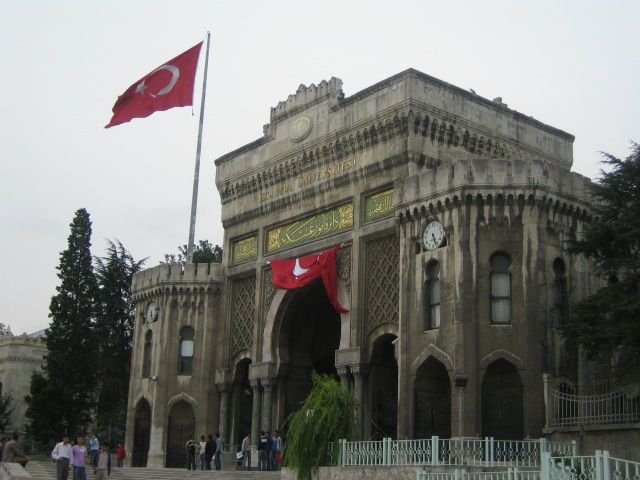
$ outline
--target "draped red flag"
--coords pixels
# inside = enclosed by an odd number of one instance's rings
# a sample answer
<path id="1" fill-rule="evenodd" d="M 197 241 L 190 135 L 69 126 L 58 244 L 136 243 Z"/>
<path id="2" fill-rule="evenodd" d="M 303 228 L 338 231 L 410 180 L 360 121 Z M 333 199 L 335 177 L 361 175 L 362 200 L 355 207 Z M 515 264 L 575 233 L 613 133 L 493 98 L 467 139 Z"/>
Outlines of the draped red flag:
<path id="1" fill-rule="evenodd" d="M 340 247 L 340 245 L 330 250 L 319 254 L 293 259 L 271 261 L 274 285 L 278 288 L 287 290 L 294 289 L 307 285 L 321 276 L 327 292 L 330 302 L 338 313 L 346 313 L 350 311 L 340 305 L 338 300 L 337 285 L 337 275 L 336 254 Z"/>
<path id="2" fill-rule="evenodd" d="M 157 68 L 133 84 L 119 97 L 113 108 L 113 116 L 109 124 L 104 127 L 107 128 L 128 122 L 134 118 L 145 118 L 157 111 L 164 111 L 174 107 L 189 106 L 193 105 L 193 92 L 196 69 L 203 41 L 185 52 Z"/>

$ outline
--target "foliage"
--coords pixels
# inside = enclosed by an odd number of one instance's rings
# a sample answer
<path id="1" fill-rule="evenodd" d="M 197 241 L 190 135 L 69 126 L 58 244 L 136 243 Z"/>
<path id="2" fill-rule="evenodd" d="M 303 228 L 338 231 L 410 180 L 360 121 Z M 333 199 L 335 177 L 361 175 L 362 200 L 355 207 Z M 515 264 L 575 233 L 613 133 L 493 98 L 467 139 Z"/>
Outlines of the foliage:
<path id="1" fill-rule="evenodd" d="M 0 432 L 5 432 L 10 420 L 11 415 L 14 409 L 12 406 L 12 402 L 13 400 L 10 394 L 0 395 Z"/>
<path id="2" fill-rule="evenodd" d="M 582 254 L 591 259 L 597 274 L 608 281 L 608 285 L 573 306 L 570 319 L 560 329 L 565 337 L 574 339 L 585 351 L 588 358 L 614 362 L 614 372 L 618 377 L 627 381 L 640 381 L 640 145 L 632 142 L 631 155 L 623 161 L 603 152 L 604 163 L 612 167 L 610 172 L 601 172 L 600 183 L 593 185 L 593 193 L 601 210 L 600 217 L 591 223 L 582 239 L 572 239 L 567 250 L 573 254 Z"/>
<path id="3" fill-rule="evenodd" d="M 76 212 L 68 239 L 68 249 L 62 252 L 58 268 L 60 283 L 50 305 L 50 325 L 45 339 L 48 350 L 42 374 L 35 373 L 31 379 L 30 394 L 26 396 L 28 425 L 28 435 L 39 444 L 49 446 L 65 433 L 72 435 L 87 431 L 95 413 L 98 430 L 105 433 L 101 438 L 112 439 L 124 430 L 133 334 L 134 308 L 131 297 L 132 275 L 141 269 L 144 260 L 136 262 L 119 241 L 109 242 L 106 257 L 93 259 L 90 251 L 91 225 L 88 212 L 82 208 Z"/>
<path id="4" fill-rule="evenodd" d="M 28 437 L 34 440 L 39 447 L 51 448 L 52 442 L 61 439 L 61 433 L 68 429 L 64 419 L 66 401 L 64 397 L 65 393 L 62 387 L 47 380 L 45 376 L 40 373 L 34 372 L 31 377 L 30 394 L 25 397 L 27 405 L 26 416 L 29 420 L 26 426 L 26 432 Z"/>
<path id="5" fill-rule="evenodd" d="M 312 375 L 313 387 L 310 393 L 298 411 L 288 417 L 285 423 L 285 427 L 288 431 L 287 436 L 287 442 L 284 448 L 285 465 L 297 469 L 297 480 L 310 480 L 319 467 L 327 464 L 327 443 L 332 442 L 337 446 L 340 439 L 353 440 L 357 427 L 354 413 L 356 409 L 357 401 L 353 395 L 341 387 L 340 383 L 327 375 L 321 375 L 314 371 Z"/>
<path id="6" fill-rule="evenodd" d="M 223 248 L 218 245 L 213 246 L 208 240 L 200 240 L 198 245 L 194 245 L 193 258 L 193 263 L 222 263 Z M 165 260 L 159 263 L 180 263 L 185 264 L 188 256 L 188 245 L 178 246 L 179 253 L 177 255 L 173 254 L 165 254 Z"/>
<path id="7" fill-rule="evenodd" d="M 98 286 L 93 270 L 91 250 L 91 224 L 88 212 L 84 209 L 80 209 L 75 214 L 68 239 L 68 248 L 61 253 L 58 277 L 61 283 L 56 289 L 57 293 L 51 300 L 49 316 L 51 320 L 49 328 L 46 333 L 47 354 L 44 367 L 44 376 L 49 386 L 33 393 L 30 397 L 32 402 L 43 403 L 36 395 L 54 393 L 60 403 L 56 408 L 56 417 L 53 416 L 53 409 L 46 409 L 50 414 L 48 419 L 39 415 L 31 420 L 31 430 L 37 440 L 50 440 L 41 436 L 44 432 L 48 432 L 51 426 L 55 426 L 55 438 L 59 438 L 65 431 L 73 435 L 91 421 L 90 411 L 94 404 L 93 394 L 96 384 L 96 377 L 92 371 L 96 356 L 96 343 L 92 332 Z M 28 412 L 34 413 L 32 408 Z"/>
<path id="8" fill-rule="evenodd" d="M 0 322 L 0 336 L 6 334 L 6 326 L 5 324 Z"/>
<path id="9" fill-rule="evenodd" d="M 125 423 L 132 352 L 134 321 L 134 305 L 131 296 L 132 276 L 140 270 L 146 259 L 137 262 L 117 239 L 115 243 L 108 240 L 107 257 L 95 257 L 97 279 L 99 288 L 94 331 L 99 345 L 95 373 L 98 379 L 98 401 L 96 411 L 97 430 L 101 438 L 113 441 L 115 436 L 121 436 L 125 428 Z"/>

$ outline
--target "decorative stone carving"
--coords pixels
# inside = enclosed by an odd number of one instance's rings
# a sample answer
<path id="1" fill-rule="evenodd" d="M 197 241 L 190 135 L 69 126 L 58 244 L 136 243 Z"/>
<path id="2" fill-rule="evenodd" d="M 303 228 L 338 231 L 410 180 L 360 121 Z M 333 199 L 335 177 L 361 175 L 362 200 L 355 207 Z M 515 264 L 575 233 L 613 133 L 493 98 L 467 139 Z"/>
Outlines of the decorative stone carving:
<path id="1" fill-rule="evenodd" d="M 245 349 L 250 349 L 252 346 L 255 309 L 255 299 L 256 275 L 251 276 L 238 279 L 233 282 L 232 307 L 233 311 L 232 316 L 232 323 L 233 327 L 232 334 L 232 350 L 233 354 Z"/>
<path id="2" fill-rule="evenodd" d="M 351 286 L 351 248 L 343 248 L 338 251 L 336 256 L 336 260 L 338 269 L 338 276 L 345 284 L 349 289 Z"/>
<path id="3" fill-rule="evenodd" d="M 367 295 L 366 300 L 366 321 L 369 332 L 379 325 L 387 323 L 398 324 L 398 308 L 399 294 L 397 286 L 399 282 L 399 243 L 398 234 L 394 234 L 377 238 L 367 243 L 366 250 L 366 289 Z"/>
<path id="4" fill-rule="evenodd" d="M 264 303 L 265 311 L 267 311 L 277 291 L 277 289 L 273 282 L 273 273 L 271 269 L 267 269 L 264 273 L 264 278 L 263 282 L 264 286 Z"/>

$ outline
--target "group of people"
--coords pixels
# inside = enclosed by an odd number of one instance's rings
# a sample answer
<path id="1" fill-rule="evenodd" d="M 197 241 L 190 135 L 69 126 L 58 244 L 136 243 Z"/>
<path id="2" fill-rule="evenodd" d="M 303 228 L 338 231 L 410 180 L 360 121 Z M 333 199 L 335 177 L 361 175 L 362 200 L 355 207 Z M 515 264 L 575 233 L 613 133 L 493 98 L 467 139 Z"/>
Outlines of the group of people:
<path id="1" fill-rule="evenodd" d="M 211 470 L 211 463 L 213 459 L 215 470 L 221 470 L 221 457 L 223 449 L 223 442 L 218 432 L 213 435 L 209 434 L 205 440 L 204 434 L 200 438 L 200 442 L 197 442 L 193 434 L 186 444 L 187 470 L 196 470 L 196 457 L 199 457 L 201 470 Z"/>
<path id="2" fill-rule="evenodd" d="M 258 456 L 257 470 L 262 471 L 275 471 L 280 469 L 283 460 L 282 455 L 282 439 L 278 430 L 275 430 L 272 438 L 270 431 L 261 431 L 257 448 Z M 243 455 L 243 468 L 250 469 L 250 442 L 251 434 L 248 434 L 243 441 L 242 447 Z"/>
<path id="3" fill-rule="evenodd" d="M 70 445 L 70 435 L 66 434 L 62 436 L 62 441 L 55 446 L 52 452 L 51 456 L 56 465 L 56 480 L 67 480 L 69 475 L 70 468 L 72 468 L 73 476 L 73 480 L 86 480 L 86 466 L 91 465 L 94 471 L 94 478 L 97 480 L 107 480 L 111 472 L 111 455 L 108 442 L 99 442 L 96 435 L 92 435 L 89 444 L 89 450 L 85 445 L 85 441 L 84 437 L 80 435 L 75 438 L 75 445 Z M 118 466 L 122 468 L 126 453 L 123 445 L 119 444 L 116 458 Z"/>

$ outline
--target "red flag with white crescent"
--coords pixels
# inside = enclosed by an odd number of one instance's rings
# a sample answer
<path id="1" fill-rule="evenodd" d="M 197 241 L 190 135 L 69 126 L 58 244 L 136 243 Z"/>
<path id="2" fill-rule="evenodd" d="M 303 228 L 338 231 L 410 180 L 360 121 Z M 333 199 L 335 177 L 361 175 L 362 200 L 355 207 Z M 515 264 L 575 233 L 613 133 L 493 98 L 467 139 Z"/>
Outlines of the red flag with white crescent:
<path id="1" fill-rule="evenodd" d="M 336 254 L 340 247 L 340 245 L 330 250 L 319 254 L 302 257 L 294 259 L 276 260 L 270 262 L 272 269 L 274 285 L 278 288 L 287 290 L 299 288 L 309 284 L 318 278 L 322 278 L 330 302 L 338 313 L 345 313 L 350 312 L 339 304 L 337 290 L 337 275 Z"/>
<path id="2" fill-rule="evenodd" d="M 113 108 L 113 116 L 109 124 L 104 127 L 108 128 L 128 122 L 134 118 L 145 118 L 157 111 L 164 111 L 174 107 L 189 106 L 193 105 L 193 88 L 198 60 L 203 41 L 185 52 L 162 65 L 133 84 L 118 98 Z"/>

